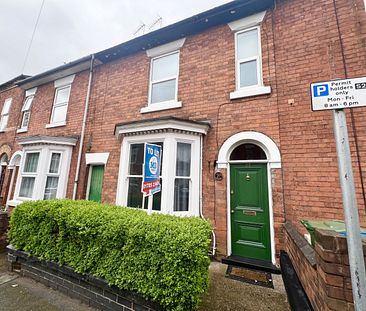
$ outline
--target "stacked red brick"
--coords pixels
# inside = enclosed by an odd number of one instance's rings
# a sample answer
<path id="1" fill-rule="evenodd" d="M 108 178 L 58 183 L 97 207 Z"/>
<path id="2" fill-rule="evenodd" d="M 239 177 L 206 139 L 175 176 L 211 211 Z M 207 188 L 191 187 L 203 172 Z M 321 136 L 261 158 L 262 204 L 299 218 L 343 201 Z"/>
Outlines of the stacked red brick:
<path id="1" fill-rule="evenodd" d="M 346 238 L 330 231 L 316 231 L 315 236 L 315 248 L 310 246 L 290 222 L 285 225 L 286 248 L 302 285 L 312 305 L 315 310 L 345 311 L 354 309 L 348 257 L 347 244 Z M 364 254 L 366 254 L 366 241 L 363 241 Z"/>

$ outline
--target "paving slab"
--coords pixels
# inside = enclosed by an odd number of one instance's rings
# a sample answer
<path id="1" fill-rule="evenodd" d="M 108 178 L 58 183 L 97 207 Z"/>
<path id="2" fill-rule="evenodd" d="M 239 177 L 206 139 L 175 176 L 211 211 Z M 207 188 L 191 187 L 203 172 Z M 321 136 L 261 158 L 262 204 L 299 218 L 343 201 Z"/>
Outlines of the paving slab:
<path id="1" fill-rule="evenodd" d="M 16 279 L 0 285 L 0 302 L 1 300 L 0 310 L 35 311 L 95 311 L 97 310 L 81 303 L 77 300 L 68 297 L 59 292 L 47 287 L 28 278 L 20 277 Z"/>
<path id="2" fill-rule="evenodd" d="M 212 262 L 210 266 L 210 283 L 208 292 L 204 297 L 198 311 L 268 311 L 289 311 L 290 309 L 287 301 L 287 297 L 282 283 L 281 276 L 272 275 L 273 279 L 274 289 L 272 289 L 245 283 L 225 277 L 227 266 L 217 262 Z"/>
<path id="3" fill-rule="evenodd" d="M 212 262 L 210 266 L 210 284 L 208 292 L 204 295 L 202 303 L 197 311 L 263 311 L 267 310 L 276 311 L 290 311 L 287 301 L 286 296 L 281 277 L 273 275 L 273 279 L 274 289 L 253 285 L 245 283 L 225 277 L 227 266 L 217 262 Z M 7 258 L 5 253 L 0 253 L 0 311 L 16 310 L 17 311 L 95 311 L 97 310 L 86 305 L 61 293 L 31 279 L 22 277 L 17 274 L 8 272 L 7 269 Z"/>
<path id="4" fill-rule="evenodd" d="M 7 257 L 5 253 L 0 253 L 0 311 L 81 311 L 96 311 L 96 309 L 90 307 L 80 302 L 79 300 L 73 299 L 61 293 L 31 279 L 19 276 L 18 274 L 9 272 L 7 270 Z"/>

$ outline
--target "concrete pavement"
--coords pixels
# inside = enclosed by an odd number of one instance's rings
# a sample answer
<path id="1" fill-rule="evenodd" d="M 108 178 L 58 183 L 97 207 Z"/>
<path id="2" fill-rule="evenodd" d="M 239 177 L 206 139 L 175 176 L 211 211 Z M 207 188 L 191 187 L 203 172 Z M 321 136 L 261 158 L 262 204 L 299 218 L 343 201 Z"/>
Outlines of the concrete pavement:
<path id="1" fill-rule="evenodd" d="M 208 292 L 204 297 L 198 311 L 276 311 L 290 311 L 281 275 L 272 275 L 274 287 L 274 289 L 248 284 L 225 277 L 227 266 L 217 262 L 212 262 L 210 266 L 210 284 Z"/>
<path id="2" fill-rule="evenodd" d="M 227 266 L 217 262 L 213 262 L 210 267 L 210 285 L 208 293 L 203 298 L 203 302 L 197 311 L 249 311 L 253 310 L 258 311 L 266 310 L 277 311 L 285 311 L 290 310 L 287 303 L 285 294 L 280 276 L 274 276 L 274 283 L 275 289 L 271 289 L 244 283 L 224 277 Z M 14 273 L 7 272 L 6 253 L 0 253 L 0 311 L 96 311 L 96 309 L 90 307 L 57 291 L 47 287 L 28 278 L 21 277 Z"/>

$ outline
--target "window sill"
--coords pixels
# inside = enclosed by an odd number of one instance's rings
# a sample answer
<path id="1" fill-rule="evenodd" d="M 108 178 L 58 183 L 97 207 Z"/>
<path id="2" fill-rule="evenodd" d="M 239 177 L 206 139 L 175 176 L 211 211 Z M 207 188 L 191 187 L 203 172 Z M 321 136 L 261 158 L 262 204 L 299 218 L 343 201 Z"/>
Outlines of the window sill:
<path id="1" fill-rule="evenodd" d="M 254 96 L 269 94 L 271 93 L 271 87 L 269 86 L 254 86 L 252 87 L 248 87 L 240 89 L 230 93 L 230 99 L 236 99 Z"/>
<path id="2" fill-rule="evenodd" d="M 51 128 L 65 126 L 66 124 L 66 123 L 64 120 L 63 122 L 53 123 L 48 124 L 44 127 L 47 128 Z"/>
<path id="3" fill-rule="evenodd" d="M 16 132 L 18 133 L 22 133 L 27 132 L 28 129 L 26 128 L 19 128 L 19 130 L 18 128 Z"/>
<path id="4" fill-rule="evenodd" d="M 24 202 L 20 200 L 12 199 L 14 200 L 9 200 L 6 205 L 10 206 L 15 207 L 20 204 Z"/>
<path id="5" fill-rule="evenodd" d="M 145 107 L 141 108 L 140 112 L 143 113 L 147 113 L 151 112 L 164 110 L 171 109 L 181 108 L 182 106 L 182 102 L 180 101 L 168 101 L 170 102 L 166 102 L 151 104 Z"/>

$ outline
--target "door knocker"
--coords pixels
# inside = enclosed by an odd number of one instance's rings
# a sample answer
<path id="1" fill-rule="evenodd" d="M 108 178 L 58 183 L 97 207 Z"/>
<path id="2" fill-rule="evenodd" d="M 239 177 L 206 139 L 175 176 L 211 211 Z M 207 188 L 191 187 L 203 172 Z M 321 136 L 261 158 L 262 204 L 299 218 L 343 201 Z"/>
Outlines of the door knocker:
<path id="1" fill-rule="evenodd" d="M 247 173 L 246 177 L 244 178 L 248 181 L 250 181 L 251 178 L 249 174 Z"/>

